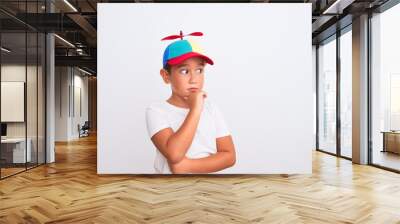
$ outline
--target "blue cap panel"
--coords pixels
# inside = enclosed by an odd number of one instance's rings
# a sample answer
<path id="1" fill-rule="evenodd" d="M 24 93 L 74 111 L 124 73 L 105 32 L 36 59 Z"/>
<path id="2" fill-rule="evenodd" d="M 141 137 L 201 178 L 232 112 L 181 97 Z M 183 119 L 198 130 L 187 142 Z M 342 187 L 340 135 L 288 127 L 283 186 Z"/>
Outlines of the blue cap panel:
<path id="1" fill-rule="evenodd" d="M 168 60 L 179 56 L 187 53 L 192 52 L 193 49 L 189 41 L 185 40 L 180 40 L 172 43 L 165 49 L 163 57 L 163 65 L 165 66 Z"/>

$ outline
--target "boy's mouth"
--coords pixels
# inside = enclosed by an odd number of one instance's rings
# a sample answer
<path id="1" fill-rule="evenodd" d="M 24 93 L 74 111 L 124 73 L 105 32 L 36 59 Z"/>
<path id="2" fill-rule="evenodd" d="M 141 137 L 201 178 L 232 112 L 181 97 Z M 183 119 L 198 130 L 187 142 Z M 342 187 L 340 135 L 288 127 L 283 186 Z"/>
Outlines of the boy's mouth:
<path id="1" fill-rule="evenodd" d="M 188 90 L 191 92 L 199 91 L 198 90 L 198 88 L 189 88 Z"/>

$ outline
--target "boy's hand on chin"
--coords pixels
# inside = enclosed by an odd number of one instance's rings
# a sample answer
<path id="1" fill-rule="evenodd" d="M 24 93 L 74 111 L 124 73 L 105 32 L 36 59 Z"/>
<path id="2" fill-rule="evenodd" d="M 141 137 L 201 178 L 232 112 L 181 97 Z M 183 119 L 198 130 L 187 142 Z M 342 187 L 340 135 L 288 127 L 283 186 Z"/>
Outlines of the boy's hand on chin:
<path id="1" fill-rule="evenodd" d="M 194 92 L 190 92 L 189 96 L 183 98 L 188 102 L 188 103 L 190 110 L 199 110 L 201 111 L 203 107 L 204 101 L 204 100 L 207 96 L 206 92 L 202 91 L 192 91 Z"/>
<path id="2" fill-rule="evenodd" d="M 184 157 L 180 162 L 173 164 L 169 164 L 171 170 L 173 174 L 184 174 L 189 173 L 189 159 L 186 157 Z"/>

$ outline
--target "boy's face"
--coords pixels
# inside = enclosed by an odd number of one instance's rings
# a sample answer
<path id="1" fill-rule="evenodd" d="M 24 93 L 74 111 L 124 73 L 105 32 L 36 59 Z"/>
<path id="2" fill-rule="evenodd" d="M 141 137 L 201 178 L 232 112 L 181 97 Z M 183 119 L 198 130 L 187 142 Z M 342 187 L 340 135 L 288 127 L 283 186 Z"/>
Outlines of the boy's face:
<path id="1" fill-rule="evenodd" d="M 160 73 L 165 83 L 170 83 L 172 91 L 176 94 L 181 97 L 185 97 L 189 96 L 191 92 L 201 91 L 203 87 L 204 81 L 204 74 L 205 62 L 202 58 L 198 57 L 193 57 L 188 59 L 177 65 L 171 66 L 170 73 L 164 69 L 161 69 Z"/>

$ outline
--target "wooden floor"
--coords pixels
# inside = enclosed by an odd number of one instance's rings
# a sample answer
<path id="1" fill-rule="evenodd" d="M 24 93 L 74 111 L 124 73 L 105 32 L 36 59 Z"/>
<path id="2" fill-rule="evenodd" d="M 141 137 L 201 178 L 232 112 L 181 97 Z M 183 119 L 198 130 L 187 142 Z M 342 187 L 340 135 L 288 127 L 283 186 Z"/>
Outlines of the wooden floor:
<path id="1" fill-rule="evenodd" d="M 17 168 L 1 168 L 1 176 L 2 178 L 5 177 L 21 172 L 26 170 L 25 166 L 24 168 L 19 168 L 19 167 Z"/>
<path id="2" fill-rule="evenodd" d="M 25 164 L 18 164 L 18 167 L 5 167 L 7 168 L 2 167 L 0 171 L 1 171 L 1 178 L 5 178 L 9 176 L 14 175 L 18 173 L 26 171 L 27 169 L 31 169 L 36 167 L 38 165 L 35 163 L 27 163 L 27 167 L 25 167 Z"/>
<path id="3" fill-rule="evenodd" d="M 379 165 L 386 167 L 392 168 L 393 169 L 400 170 L 400 155 L 395 153 L 389 152 L 382 152 L 378 150 L 375 150 L 373 156 L 373 163 Z"/>
<path id="4" fill-rule="evenodd" d="M 349 161 L 318 152 L 313 153 L 313 175 L 273 175 L 175 176 L 140 176 L 134 175 L 100 176 L 96 175 L 96 137 L 91 137 L 66 144 L 56 144 L 56 163 L 39 167 L 0 181 L 0 223 L 174 223 L 370 223 L 374 224 L 400 223 L 400 175 L 369 166 L 354 165 Z"/>

